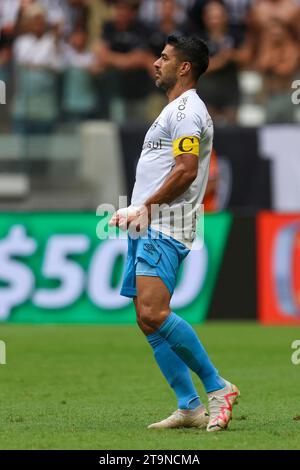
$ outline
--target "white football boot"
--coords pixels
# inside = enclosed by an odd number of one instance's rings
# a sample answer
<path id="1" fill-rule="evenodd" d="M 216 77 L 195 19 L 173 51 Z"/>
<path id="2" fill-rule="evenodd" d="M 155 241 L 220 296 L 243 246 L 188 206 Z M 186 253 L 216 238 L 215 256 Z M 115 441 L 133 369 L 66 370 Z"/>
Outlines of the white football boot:
<path id="1" fill-rule="evenodd" d="M 194 427 L 203 429 L 207 427 L 209 420 L 209 416 L 206 409 L 202 404 L 193 410 L 184 410 L 178 409 L 168 417 L 160 422 L 154 423 L 148 426 L 148 429 L 156 429 L 179 428 L 189 428 Z"/>
<path id="2" fill-rule="evenodd" d="M 226 386 L 222 389 L 208 394 L 208 404 L 210 416 L 209 422 L 207 427 L 207 431 L 211 432 L 216 431 L 226 430 L 232 417 L 232 411 L 233 405 L 238 403 L 238 399 L 240 395 L 240 392 L 236 386 L 225 380 Z"/>

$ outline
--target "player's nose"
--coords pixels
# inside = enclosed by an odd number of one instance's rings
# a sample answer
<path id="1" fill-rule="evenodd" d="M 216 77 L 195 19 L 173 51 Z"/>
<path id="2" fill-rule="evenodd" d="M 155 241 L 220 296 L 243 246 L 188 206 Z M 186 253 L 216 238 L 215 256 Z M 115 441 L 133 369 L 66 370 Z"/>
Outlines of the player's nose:
<path id="1" fill-rule="evenodd" d="M 160 67 L 160 58 L 156 60 L 153 65 L 154 65 L 154 66 L 157 71 Z"/>

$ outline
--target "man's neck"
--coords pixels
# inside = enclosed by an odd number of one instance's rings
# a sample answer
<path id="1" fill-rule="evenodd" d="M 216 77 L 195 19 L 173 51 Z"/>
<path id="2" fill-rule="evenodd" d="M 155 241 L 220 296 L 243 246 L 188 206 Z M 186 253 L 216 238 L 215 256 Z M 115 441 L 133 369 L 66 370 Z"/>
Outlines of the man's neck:
<path id="1" fill-rule="evenodd" d="M 173 101 L 187 91 L 192 89 L 196 89 L 196 83 L 191 83 L 184 85 L 179 83 L 175 83 L 177 84 L 171 89 L 167 91 L 167 95 L 169 103 Z"/>

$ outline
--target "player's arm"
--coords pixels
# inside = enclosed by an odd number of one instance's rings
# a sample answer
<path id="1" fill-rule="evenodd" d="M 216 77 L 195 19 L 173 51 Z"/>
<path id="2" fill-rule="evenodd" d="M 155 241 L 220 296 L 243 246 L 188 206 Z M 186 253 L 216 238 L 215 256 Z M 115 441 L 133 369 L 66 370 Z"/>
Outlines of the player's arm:
<path id="1" fill-rule="evenodd" d="M 146 218 L 150 224 L 151 218 L 151 209 L 154 204 L 158 205 L 171 203 L 175 199 L 184 193 L 189 187 L 197 176 L 198 168 L 198 156 L 194 154 L 183 153 L 177 156 L 174 168 L 161 187 L 158 191 L 148 198 L 143 207 L 136 212 L 126 214 L 125 225 L 123 228 L 120 222 L 122 219 L 122 215 L 120 211 L 116 212 L 111 219 L 109 224 L 119 226 L 124 229 L 127 228 L 130 223 L 140 216 L 145 217 L 144 211 L 147 211 Z"/>
<path id="2" fill-rule="evenodd" d="M 177 156 L 175 165 L 172 171 L 159 190 L 149 198 L 145 203 L 149 213 L 151 213 L 151 205 L 156 204 L 169 204 L 185 192 L 196 178 L 198 170 L 198 156 L 191 154 L 185 153 Z"/>
<path id="3" fill-rule="evenodd" d="M 141 49 L 136 49 L 132 51 L 127 53 L 110 52 L 110 60 L 109 65 L 116 68 L 120 70 L 127 70 L 144 69 L 148 59 L 148 53 Z"/>
<path id="4" fill-rule="evenodd" d="M 142 48 L 137 48 L 129 52 L 125 53 L 116 52 L 112 50 L 108 42 L 102 40 L 96 45 L 95 50 L 99 65 L 100 66 L 105 69 L 106 68 L 112 67 L 116 68 L 120 70 L 126 70 L 143 69 L 148 65 L 149 60 L 153 58 L 151 54 L 146 50 Z"/>
<path id="5" fill-rule="evenodd" d="M 121 226 L 122 215 L 115 213 L 110 221 L 110 225 L 115 225 L 125 229 L 128 228 L 129 224 L 134 221 L 137 217 L 141 217 L 145 222 L 148 217 L 148 223 L 150 223 L 152 214 L 151 209 L 153 205 L 169 204 L 170 203 L 185 192 L 196 178 L 198 170 L 198 159 L 199 157 L 193 154 L 185 153 L 177 156 L 175 166 L 159 190 L 150 197 L 148 198 L 143 207 L 139 209 L 137 213 L 127 214 L 126 217 L 125 226 Z"/>
<path id="6" fill-rule="evenodd" d="M 199 146 L 199 141 L 198 137 L 193 136 L 191 137 L 183 137 L 176 140 L 173 144 L 173 148 L 175 164 L 172 170 L 158 191 L 157 191 L 147 199 L 142 207 L 131 213 L 127 213 L 123 221 L 123 215 L 119 211 L 114 214 L 109 225 L 115 225 L 124 228 L 128 227 L 130 223 L 141 217 L 144 222 L 148 219 L 148 223 L 150 223 L 152 214 L 151 210 L 153 205 L 169 204 L 186 191 L 190 186 L 197 176 L 198 170 Z"/>
<path id="7" fill-rule="evenodd" d="M 148 213 L 149 221 L 151 216 L 151 206 L 155 204 L 159 205 L 164 204 L 169 204 L 184 193 L 190 186 L 197 176 L 198 170 L 199 148 L 199 141 L 198 137 L 192 136 L 188 137 L 182 137 L 173 142 L 173 153 L 175 161 L 175 165 L 172 171 L 158 191 L 148 198 L 145 204 Z"/>

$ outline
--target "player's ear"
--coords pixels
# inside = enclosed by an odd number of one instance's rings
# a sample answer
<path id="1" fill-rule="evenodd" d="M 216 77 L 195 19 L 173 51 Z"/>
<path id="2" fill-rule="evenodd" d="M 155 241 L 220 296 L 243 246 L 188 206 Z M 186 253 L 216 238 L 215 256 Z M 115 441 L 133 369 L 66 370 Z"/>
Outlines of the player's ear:
<path id="1" fill-rule="evenodd" d="M 191 68 L 191 63 L 189 62 L 183 62 L 181 66 L 180 76 L 181 75 L 185 75 L 190 72 Z"/>

